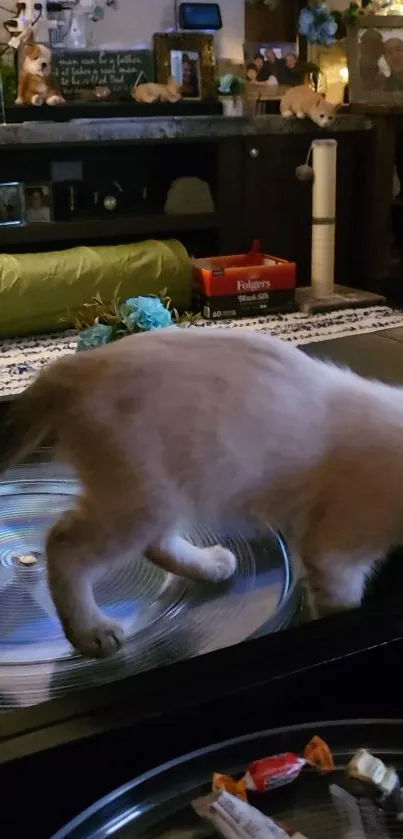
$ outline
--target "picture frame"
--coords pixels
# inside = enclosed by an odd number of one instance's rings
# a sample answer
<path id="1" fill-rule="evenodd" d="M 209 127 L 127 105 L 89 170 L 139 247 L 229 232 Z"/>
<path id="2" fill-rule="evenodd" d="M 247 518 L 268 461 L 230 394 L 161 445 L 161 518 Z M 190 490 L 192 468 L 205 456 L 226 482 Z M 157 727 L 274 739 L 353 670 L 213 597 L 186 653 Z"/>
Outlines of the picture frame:
<path id="1" fill-rule="evenodd" d="M 296 41 L 292 42 L 274 41 L 261 41 L 257 42 L 245 42 L 243 46 L 244 57 L 245 63 L 252 62 L 254 58 L 258 53 L 265 57 L 268 51 L 273 51 L 278 59 L 284 58 L 288 53 L 298 55 L 298 45 Z"/>
<path id="2" fill-rule="evenodd" d="M 0 184 L 0 227 L 20 226 L 25 224 L 24 201 L 24 185 L 19 182 L 6 182 Z"/>
<path id="3" fill-rule="evenodd" d="M 351 104 L 397 107 L 403 107 L 403 16 L 399 15 L 366 15 L 361 17 L 355 25 L 347 27 L 347 60 L 349 75 L 349 100 Z"/>
<path id="4" fill-rule="evenodd" d="M 300 62 L 297 43 L 289 42 L 273 41 L 269 42 L 247 42 L 243 44 L 244 60 L 244 67 L 247 98 L 253 99 L 257 97 L 262 100 L 275 99 L 280 99 L 289 87 L 300 85 L 304 83 L 306 73 Z"/>
<path id="5" fill-rule="evenodd" d="M 25 224 L 40 224 L 53 222 L 53 195 L 51 182 L 37 182 L 24 184 Z"/>
<path id="6" fill-rule="evenodd" d="M 183 100 L 195 101 L 203 99 L 216 98 L 216 64 L 213 35 L 201 33 L 174 33 L 155 33 L 154 38 L 154 47 L 157 81 L 162 84 L 167 84 L 170 77 L 174 77 L 181 87 L 182 96 Z"/>

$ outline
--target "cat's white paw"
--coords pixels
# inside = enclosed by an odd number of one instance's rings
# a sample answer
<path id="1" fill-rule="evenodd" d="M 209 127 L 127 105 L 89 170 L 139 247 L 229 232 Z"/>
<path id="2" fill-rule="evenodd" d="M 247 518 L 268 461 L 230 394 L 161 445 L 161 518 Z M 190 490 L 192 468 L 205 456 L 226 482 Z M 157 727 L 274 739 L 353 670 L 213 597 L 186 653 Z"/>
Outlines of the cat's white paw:
<path id="1" fill-rule="evenodd" d="M 223 581 L 233 576 L 236 570 L 236 559 L 233 553 L 229 550 L 219 545 L 203 549 L 203 564 L 200 569 L 202 578 L 214 582 L 218 582 Z"/>
<path id="2" fill-rule="evenodd" d="M 31 104 L 35 106 L 39 106 L 43 105 L 44 101 L 43 97 L 37 94 L 34 94 L 31 99 Z"/>
<path id="3" fill-rule="evenodd" d="M 105 658 L 110 656 L 117 652 L 123 645 L 124 641 L 124 630 L 120 623 L 112 620 L 104 620 L 98 624 L 75 633 L 71 633 L 69 639 L 77 651 L 81 653 L 84 657 L 95 658 Z"/>
<path id="4" fill-rule="evenodd" d="M 64 103 L 65 101 L 63 97 L 57 94 L 53 94 L 46 100 L 46 104 L 50 106 L 52 106 Z"/>

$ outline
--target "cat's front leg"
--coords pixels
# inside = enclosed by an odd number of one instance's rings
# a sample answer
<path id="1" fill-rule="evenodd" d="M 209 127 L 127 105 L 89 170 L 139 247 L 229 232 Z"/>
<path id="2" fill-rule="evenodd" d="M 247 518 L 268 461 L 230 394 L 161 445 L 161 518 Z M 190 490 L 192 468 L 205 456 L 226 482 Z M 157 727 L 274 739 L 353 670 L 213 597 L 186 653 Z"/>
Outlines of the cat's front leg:
<path id="1" fill-rule="evenodd" d="M 175 574 L 194 580 L 204 580 L 214 582 L 218 582 L 228 579 L 236 572 L 236 558 L 230 550 L 220 545 L 201 548 L 193 545 L 177 534 L 172 534 L 161 540 L 158 544 L 150 545 L 145 552 L 146 557 L 158 566 Z"/>

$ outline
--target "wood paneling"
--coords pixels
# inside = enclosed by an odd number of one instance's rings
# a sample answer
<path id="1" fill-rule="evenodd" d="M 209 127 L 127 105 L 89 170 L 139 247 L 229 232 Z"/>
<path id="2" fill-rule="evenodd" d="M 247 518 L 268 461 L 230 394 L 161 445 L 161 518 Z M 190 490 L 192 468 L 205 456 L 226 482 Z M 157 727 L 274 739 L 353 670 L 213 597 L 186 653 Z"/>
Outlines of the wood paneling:
<path id="1" fill-rule="evenodd" d="M 291 42 L 296 40 L 299 0 L 283 0 L 276 8 L 272 10 L 262 0 L 255 4 L 245 3 L 245 40 L 249 42 L 270 41 L 280 41 Z"/>

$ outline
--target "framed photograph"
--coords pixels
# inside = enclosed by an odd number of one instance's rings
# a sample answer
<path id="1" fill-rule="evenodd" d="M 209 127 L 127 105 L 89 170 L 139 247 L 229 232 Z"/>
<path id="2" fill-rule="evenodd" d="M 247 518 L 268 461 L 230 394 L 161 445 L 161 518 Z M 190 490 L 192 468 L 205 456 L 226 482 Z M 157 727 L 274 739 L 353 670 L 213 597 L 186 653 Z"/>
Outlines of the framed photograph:
<path id="1" fill-rule="evenodd" d="M 53 221 L 52 183 L 33 183 L 31 184 L 25 184 L 25 220 L 27 224 L 48 223 Z"/>
<path id="2" fill-rule="evenodd" d="M 274 86 L 275 82 L 280 86 L 285 87 L 294 86 L 303 83 L 304 78 L 299 66 L 298 48 L 296 43 L 276 42 L 266 42 L 262 43 L 244 43 L 245 74 L 247 81 L 258 83 L 264 83 L 268 81 Z"/>
<path id="3" fill-rule="evenodd" d="M 200 58 L 198 53 L 190 51 L 186 52 L 179 50 L 172 50 L 170 53 L 170 74 L 177 82 L 180 86 L 182 98 L 187 99 L 201 99 L 201 83 Z"/>
<path id="4" fill-rule="evenodd" d="M 5 226 L 16 226 L 24 224 L 24 189 L 23 184 L 16 182 L 0 183 L 0 227 Z"/>
<path id="5" fill-rule="evenodd" d="M 206 99 L 215 97 L 216 86 L 215 77 L 215 57 L 213 35 L 194 33 L 156 33 L 154 37 L 154 46 L 156 65 L 157 79 L 159 83 L 166 84 L 171 76 L 176 79 L 181 88 L 182 97 L 189 100 Z"/>
<path id="6" fill-rule="evenodd" d="M 361 17 L 356 25 L 347 28 L 347 48 L 349 79 L 349 97 L 351 104 L 355 103 L 388 106 L 403 106 L 403 16 L 368 16 Z"/>

